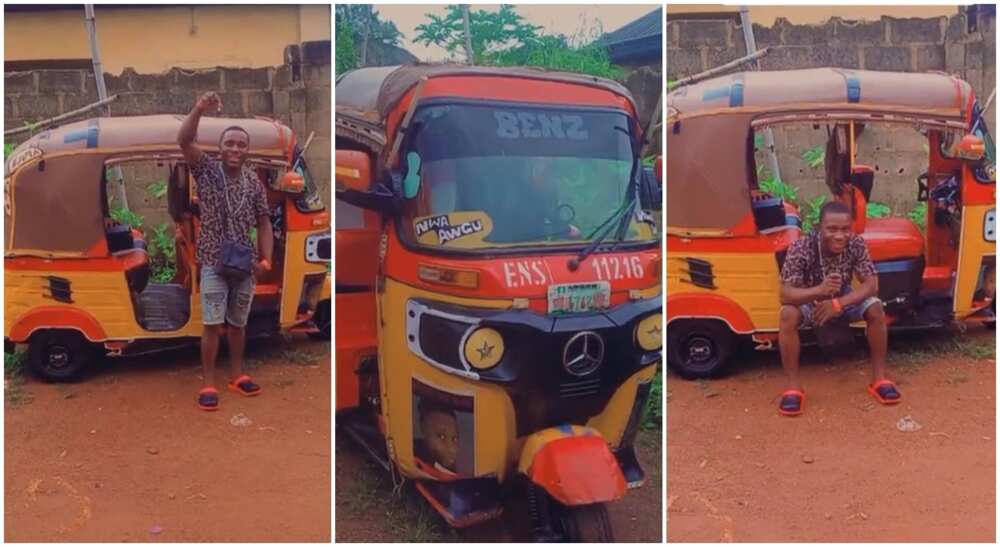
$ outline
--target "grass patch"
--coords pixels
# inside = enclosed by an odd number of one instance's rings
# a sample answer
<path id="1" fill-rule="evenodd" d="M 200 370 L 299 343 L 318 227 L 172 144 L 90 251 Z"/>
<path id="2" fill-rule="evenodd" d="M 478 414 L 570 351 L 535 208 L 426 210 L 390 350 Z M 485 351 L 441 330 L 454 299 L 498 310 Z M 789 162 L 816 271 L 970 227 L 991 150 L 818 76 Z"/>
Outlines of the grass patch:
<path id="1" fill-rule="evenodd" d="M 315 365 L 319 359 L 319 356 L 310 351 L 299 348 L 286 348 L 280 352 L 280 358 L 285 361 L 296 364 L 306 366 Z"/>
<path id="2" fill-rule="evenodd" d="M 967 357 L 978 360 L 989 359 L 995 359 L 995 345 L 992 339 L 986 340 L 961 337 L 954 340 L 953 343 L 955 351 Z"/>
<path id="3" fill-rule="evenodd" d="M 25 353 L 4 353 L 5 366 L 4 377 L 5 382 L 4 387 L 5 404 L 9 406 L 16 406 L 27 403 L 31 401 L 31 395 L 25 389 Z"/>
<path id="4" fill-rule="evenodd" d="M 934 332 L 916 336 L 908 336 L 904 338 L 890 339 L 890 350 L 889 355 L 890 365 L 908 372 L 915 372 L 934 360 L 948 356 L 958 356 L 975 360 L 995 359 L 995 347 L 992 339 L 970 337 L 952 333 Z"/>
<path id="5" fill-rule="evenodd" d="M 350 480 L 338 480 L 336 496 L 339 519 L 366 518 L 375 520 L 390 536 L 386 541 L 419 543 L 448 541 L 459 542 L 458 532 L 450 529 L 414 488 L 412 482 L 408 482 L 399 495 L 394 494 L 391 481 L 387 472 L 365 457 L 361 464 L 362 469 L 356 469 L 349 473 Z M 336 446 L 336 452 L 347 451 L 356 452 L 364 457 L 361 448 L 345 440 L 343 448 Z M 346 457 L 342 460 L 337 461 L 348 461 L 354 458 Z"/>
<path id="6" fill-rule="evenodd" d="M 914 372 L 919 370 L 939 354 L 937 349 L 929 344 L 924 344 L 918 343 L 911 346 L 905 346 L 894 349 L 890 351 L 890 359 L 893 366 L 902 370 L 910 372 Z"/>
<path id="7" fill-rule="evenodd" d="M 642 429 L 647 430 L 662 430 L 663 404 L 663 374 L 662 367 L 658 369 L 651 386 L 649 398 L 641 424 Z"/>

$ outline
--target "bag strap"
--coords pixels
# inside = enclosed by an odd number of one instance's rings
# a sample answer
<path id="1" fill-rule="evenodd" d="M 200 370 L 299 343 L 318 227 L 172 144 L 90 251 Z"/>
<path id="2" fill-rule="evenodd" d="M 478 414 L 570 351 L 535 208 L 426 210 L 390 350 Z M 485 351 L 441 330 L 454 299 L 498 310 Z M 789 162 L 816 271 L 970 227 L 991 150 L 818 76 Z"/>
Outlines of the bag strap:
<path id="1" fill-rule="evenodd" d="M 223 213 L 224 231 L 232 227 L 230 222 L 231 208 L 230 201 L 228 195 L 228 181 L 220 160 L 218 165 L 221 177 L 222 185 L 222 191 L 225 202 L 225 206 L 223 209 Z M 244 173 L 241 168 L 239 179 L 239 184 L 242 191 Z"/>

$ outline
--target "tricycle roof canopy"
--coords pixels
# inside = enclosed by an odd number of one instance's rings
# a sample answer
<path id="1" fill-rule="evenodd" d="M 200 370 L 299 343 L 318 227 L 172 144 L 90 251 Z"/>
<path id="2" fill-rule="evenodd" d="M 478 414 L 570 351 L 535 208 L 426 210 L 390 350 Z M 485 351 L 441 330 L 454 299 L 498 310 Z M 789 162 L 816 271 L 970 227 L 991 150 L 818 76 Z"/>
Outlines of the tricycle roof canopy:
<path id="1" fill-rule="evenodd" d="M 682 199 L 667 199 L 669 228 L 683 232 L 728 233 L 752 213 L 748 185 L 753 175 L 754 144 L 751 129 L 774 121 L 823 120 L 832 124 L 845 117 L 902 122 L 953 128 L 964 128 L 974 96 L 971 86 L 958 78 L 938 73 L 899 73 L 829 68 L 735 73 L 678 89 L 668 95 L 667 174 L 668 194 Z"/>
<path id="2" fill-rule="evenodd" d="M 11 154 L 10 159 L 18 158 L 21 152 L 31 149 L 40 150 L 44 156 L 49 157 L 53 154 L 67 152 L 99 153 L 108 155 L 120 152 L 144 151 L 168 148 L 181 153 L 177 143 L 177 134 L 185 115 L 161 115 L 94 118 L 61 126 L 43 131 L 24 142 Z M 289 128 L 279 122 L 262 118 L 231 118 L 203 117 L 198 129 L 197 143 L 210 151 L 217 150 L 222 131 L 229 126 L 240 126 L 250 134 L 250 154 L 266 156 L 285 156 L 294 135 Z M 7 175 L 11 174 L 11 162 L 7 161 Z"/>
<path id="3" fill-rule="evenodd" d="M 599 88 L 627 98 L 635 109 L 634 100 L 627 88 L 615 81 L 583 74 L 551 71 L 530 67 L 504 67 L 474 66 L 455 64 L 415 64 L 387 67 L 371 67 L 358 69 L 345 74 L 338 79 L 336 86 L 336 108 L 339 114 L 346 114 L 383 127 L 386 118 L 404 96 L 424 78 L 472 76 L 529 79 L 589 86 Z"/>
<path id="4" fill-rule="evenodd" d="M 739 72 L 703 81 L 671 92 L 667 99 L 671 120 L 695 116 L 736 114 L 741 111 L 778 112 L 842 108 L 852 110 L 884 110 L 916 115 L 927 115 L 964 120 L 970 106 L 971 86 L 961 79 L 941 73 L 905 73 L 833 68 L 816 68 L 799 70 Z"/>
<path id="5" fill-rule="evenodd" d="M 106 160 L 123 155 L 164 154 L 176 155 L 179 162 L 181 152 L 176 140 L 183 115 L 156 115 L 152 116 L 96 118 L 44 131 L 21 144 L 8 158 L 5 165 L 5 178 L 8 185 L 5 212 L 4 248 L 6 256 L 21 255 L 52 257 L 80 257 L 95 253 L 104 237 L 103 187 Z M 222 131 L 229 126 L 240 126 L 249 133 L 251 156 L 285 158 L 294 142 L 292 131 L 286 126 L 272 120 L 205 117 L 199 127 L 196 141 L 208 151 L 217 151 Z"/>

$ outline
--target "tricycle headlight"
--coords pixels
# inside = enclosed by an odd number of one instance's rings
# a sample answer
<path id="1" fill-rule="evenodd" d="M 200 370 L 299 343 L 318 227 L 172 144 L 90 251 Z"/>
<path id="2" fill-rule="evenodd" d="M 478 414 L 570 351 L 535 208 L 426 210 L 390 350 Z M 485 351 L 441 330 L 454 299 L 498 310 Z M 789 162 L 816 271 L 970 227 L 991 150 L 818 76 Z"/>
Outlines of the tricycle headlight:
<path id="1" fill-rule="evenodd" d="M 654 313 L 639 321 L 635 329 L 635 339 L 638 346 L 645 351 L 654 351 L 659 350 L 662 346 L 662 315 L 659 313 Z"/>
<path id="2" fill-rule="evenodd" d="M 497 365 L 503 357 L 504 347 L 502 335 L 493 328 L 483 327 L 475 330 L 465 339 L 463 351 L 466 362 L 474 369 L 483 370 L 491 368 Z"/>

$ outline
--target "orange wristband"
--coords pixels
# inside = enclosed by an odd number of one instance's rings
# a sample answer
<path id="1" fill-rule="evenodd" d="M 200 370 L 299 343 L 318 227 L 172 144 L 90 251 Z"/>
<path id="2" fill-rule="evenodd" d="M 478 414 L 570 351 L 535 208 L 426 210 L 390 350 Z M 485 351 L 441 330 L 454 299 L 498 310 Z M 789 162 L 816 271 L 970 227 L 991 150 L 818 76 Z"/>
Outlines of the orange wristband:
<path id="1" fill-rule="evenodd" d="M 835 311 L 839 313 L 843 310 L 843 306 L 838 298 L 834 298 L 833 300 L 832 298 L 832 304 L 834 308 Z"/>

